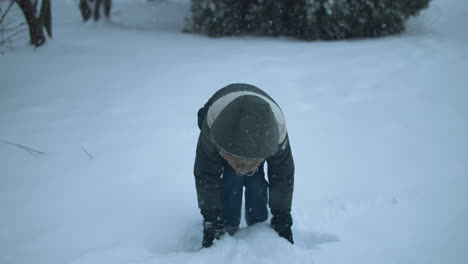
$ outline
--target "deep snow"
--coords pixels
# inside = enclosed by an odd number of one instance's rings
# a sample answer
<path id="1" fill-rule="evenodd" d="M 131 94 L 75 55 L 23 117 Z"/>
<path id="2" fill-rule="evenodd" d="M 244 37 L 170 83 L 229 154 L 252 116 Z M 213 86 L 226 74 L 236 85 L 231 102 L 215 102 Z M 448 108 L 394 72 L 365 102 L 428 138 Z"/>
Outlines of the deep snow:
<path id="1" fill-rule="evenodd" d="M 408 32 L 402 35 L 378 39 L 311 43 L 285 39 L 247 37 L 214 39 L 180 32 L 189 9 L 188 0 L 145 1 L 116 0 L 112 23 L 82 24 L 75 1 L 54 1 L 54 39 L 38 50 L 27 47 L 24 40 L 0 58 L 0 139 L 43 151 L 46 155 L 35 154 L 0 141 L 0 263 L 9 264 L 71 263 L 75 264 L 136 263 L 378 263 L 466 263 L 468 259 L 468 219 L 467 192 L 468 162 L 467 78 L 468 3 L 455 0 L 434 0 L 430 8 L 409 23 Z M 296 165 L 296 184 L 293 206 L 295 246 L 281 239 L 265 224 L 243 229 L 233 237 L 226 236 L 209 249 L 199 250 L 201 239 L 201 217 L 198 211 L 192 169 L 197 137 L 196 112 L 216 90 L 232 82 L 252 83 L 267 91 L 284 110 Z"/>

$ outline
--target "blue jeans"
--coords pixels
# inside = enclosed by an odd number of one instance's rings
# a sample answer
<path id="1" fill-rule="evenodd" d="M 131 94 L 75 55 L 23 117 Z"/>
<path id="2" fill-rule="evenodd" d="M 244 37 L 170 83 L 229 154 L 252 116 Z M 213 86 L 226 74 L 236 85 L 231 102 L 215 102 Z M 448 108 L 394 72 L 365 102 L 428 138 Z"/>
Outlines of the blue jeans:
<path id="1" fill-rule="evenodd" d="M 265 179 L 264 168 L 264 162 L 258 166 L 258 170 L 251 176 L 241 176 L 237 174 L 233 168 L 226 163 L 223 167 L 223 174 L 221 182 L 221 193 L 222 205 L 221 216 L 227 229 L 235 230 L 239 227 L 241 214 L 243 192 L 243 188 L 245 185 L 245 217 L 247 225 L 252 225 L 256 223 L 266 221 L 268 217 L 268 211 L 267 207 L 268 197 L 268 183 Z"/>

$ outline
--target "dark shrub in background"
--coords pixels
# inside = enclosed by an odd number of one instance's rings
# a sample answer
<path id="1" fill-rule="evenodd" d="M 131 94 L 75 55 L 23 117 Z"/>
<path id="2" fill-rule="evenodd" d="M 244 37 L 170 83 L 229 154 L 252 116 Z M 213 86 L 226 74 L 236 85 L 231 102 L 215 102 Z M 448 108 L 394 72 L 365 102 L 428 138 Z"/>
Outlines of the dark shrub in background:
<path id="1" fill-rule="evenodd" d="M 192 23 L 193 31 L 216 37 L 249 34 L 273 36 L 289 36 L 308 40 L 321 39 L 328 40 L 352 38 L 383 36 L 402 32 L 405 28 L 405 21 L 411 16 L 417 15 L 420 10 L 428 7 L 430 0 L 236 0 L 192 0 Z"/>

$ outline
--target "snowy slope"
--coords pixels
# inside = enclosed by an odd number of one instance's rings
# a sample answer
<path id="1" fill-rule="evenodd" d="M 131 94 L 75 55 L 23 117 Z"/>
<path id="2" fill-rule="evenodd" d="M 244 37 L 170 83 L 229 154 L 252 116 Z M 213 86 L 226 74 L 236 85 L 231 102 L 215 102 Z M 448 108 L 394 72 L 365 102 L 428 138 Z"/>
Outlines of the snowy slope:
<path id="1" fill-rule="evenodd" d="M 468 260 L 468 217 L 467 193 L 468 161 L 467 78 L 468 4 L 455 0 L 434 0 L 430 9 L 411 22 L 407 34 L 382 39 L 308 43 L 294 40 L 250 37 L 213 39 L 202 36 L 180 33 L 189 10 L 188 0 L 143 1 L 116 0 L 112 23 L 82 24 L 75 1 L 54 1 L 54 39 L 37 51 L 22 44 L 0 57 L 0 206 L 0 263 L 4 264 L 211 263 L 439 263 L 463 264 Z M 245 82 L 259 86 L 275 98 L 284 110 L 296 165 L 296 186 L 293 205 L 295 246 L 281 239 L 265 224 L 243 229 L 233 237 L 224 237 L 211 248 L 199 251 L 201 240 L 201 217 L 198 211 L 192 171 L 197 136 L 196 112 L 216 90 L 232 82 Z M 20 144 L 46 153 L 41 155 L 4 142 Z"/>

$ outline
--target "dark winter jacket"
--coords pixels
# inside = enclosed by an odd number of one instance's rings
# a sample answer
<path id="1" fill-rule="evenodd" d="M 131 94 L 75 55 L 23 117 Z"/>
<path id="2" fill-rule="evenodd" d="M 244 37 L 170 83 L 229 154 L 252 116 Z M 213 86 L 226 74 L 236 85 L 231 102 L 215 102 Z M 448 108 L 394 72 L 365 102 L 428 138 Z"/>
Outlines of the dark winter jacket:
<path id="1" fill-rule="evenodd" d="M 234 100 L 240 96 L 251 95 L 258 97 L 269 104 L 274 114 L 275 120 L 278 130 L 277 152 L 266 158 L 268 166 L 269 196 L 269 205 L 272 211 L 283 212 L 289 213 L 291 208 L 294 182 L 294 164 L 283 115 L 281 110 L 271 97 L 257 87 L 245 84 L 232 84 L 215 93 L 198 113 L 198 125 L 201 130 L 197 146 L 194 170 L 198 200 L 198 204 L 205 219 L 218 217 L 221 209 L 221 203 L 220 182 L 223 169 L 224 159 L 219 155 L 217 146 L 212 139 L 210 130 L 220 112 Z"/>

